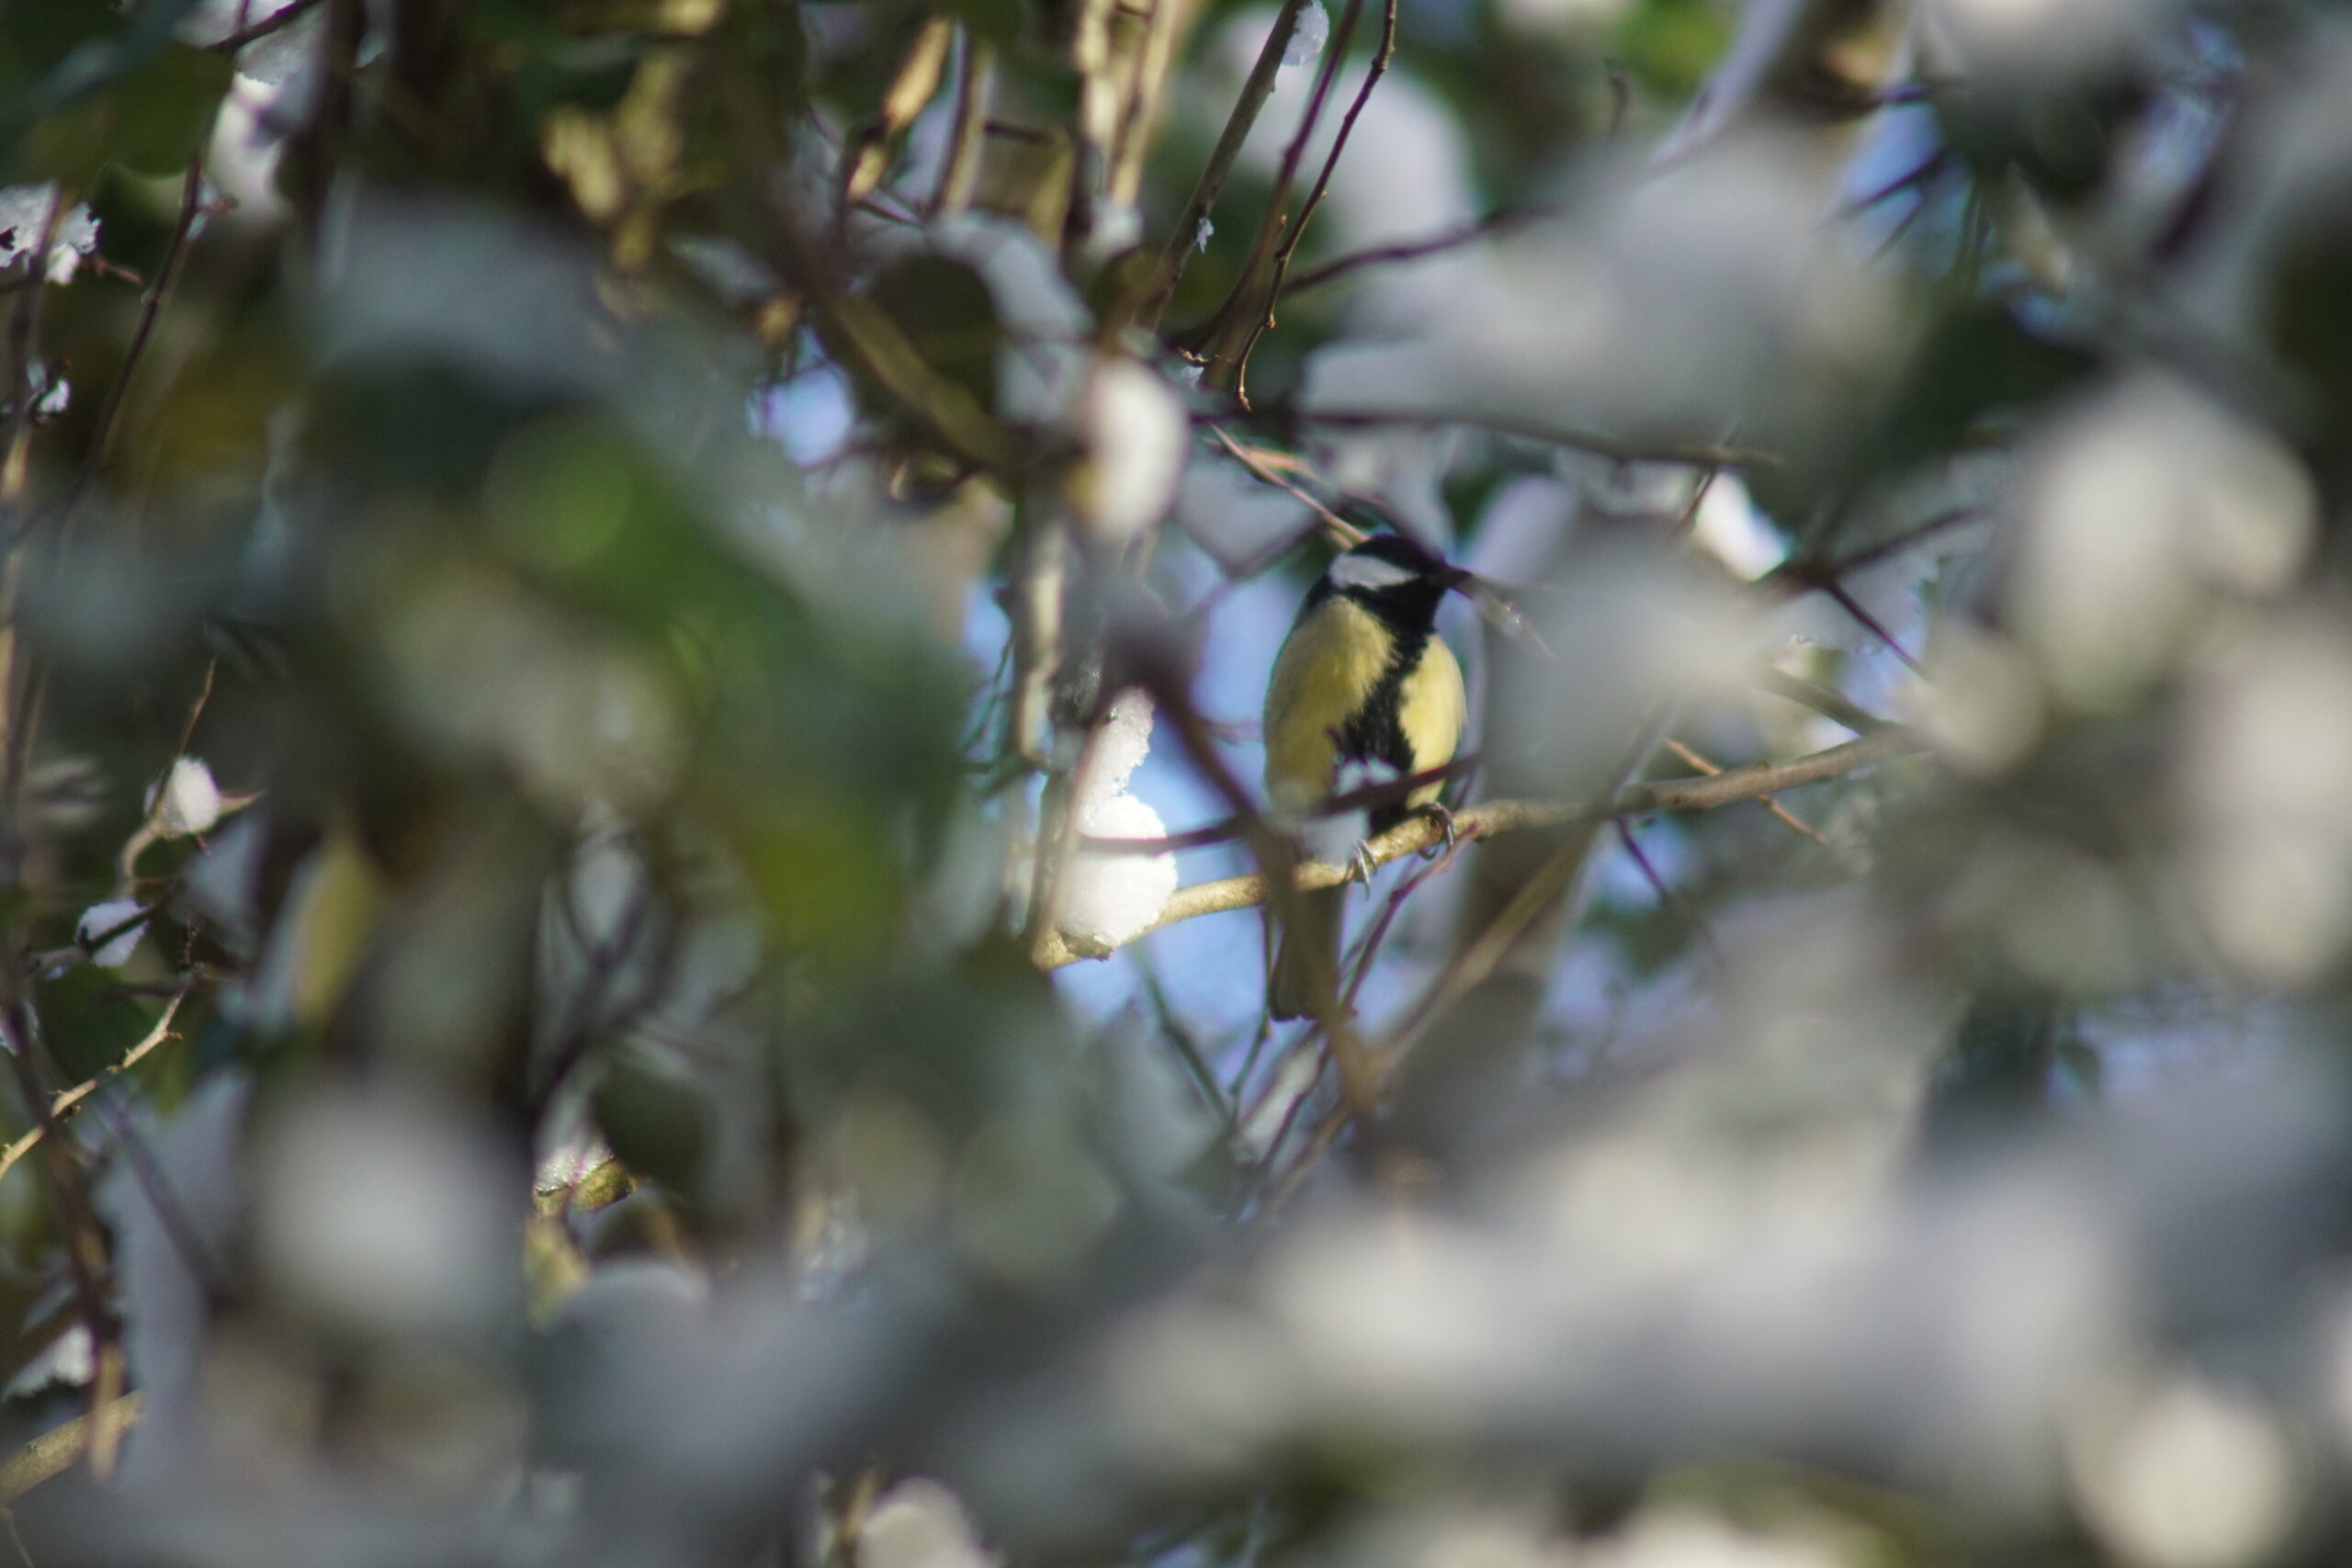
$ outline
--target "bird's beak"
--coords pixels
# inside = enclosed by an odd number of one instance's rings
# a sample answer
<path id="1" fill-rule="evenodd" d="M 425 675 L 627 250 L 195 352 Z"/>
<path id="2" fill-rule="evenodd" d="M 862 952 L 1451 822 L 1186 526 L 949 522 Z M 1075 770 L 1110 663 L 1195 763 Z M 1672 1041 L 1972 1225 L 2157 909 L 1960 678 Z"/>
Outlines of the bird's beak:
<path id="1" fill-rule="evenodd" d="M 1444 589 L 1472 592 L 1477 581 L 1475 574 L 1467 569 L 1449 565 L 1442 575 L 1441 580 Z"/>

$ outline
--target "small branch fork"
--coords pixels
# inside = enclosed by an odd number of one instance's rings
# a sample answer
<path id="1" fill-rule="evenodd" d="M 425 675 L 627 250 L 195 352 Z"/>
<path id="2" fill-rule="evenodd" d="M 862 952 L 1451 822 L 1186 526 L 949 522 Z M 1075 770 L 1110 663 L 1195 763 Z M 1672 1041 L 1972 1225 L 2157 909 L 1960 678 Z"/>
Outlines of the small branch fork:
<path id="1" fill-rule="evenodd" d="M 1702 811 L 1851 773 L 1922 750 L 1922 743 L 1908 731 L 1891 726 L 1861 739 L 1799 758 L 1724 771 L 1712 775 L 1634 784 L 1604 802 L 1499 801 L 1465 808 L 1452 815 L 1455 838 L 1463 841 L 1492 838 L 1505 833 L 1671 811 Z M 1256 873 L 1180 887 L 1150 931 L 1200 916 L 1258 906 L 1267 901 L 1269 885 L 1264 874 Z M 1417 817 L 1366 842 L 1365 853 L 1374 867 L 1444 842 L 1445 833 L 1439 822 Z M 1059 933 L 1046 933 L 1033 953 L 1040 968 L 1054 969 L 1085 958 L 1107 956 L 1110 947 L 1080 949 Z M 1294 873 L 1293 886 L 1302 892 L 1343 886 L 1359 875 L 1355 866 L 1306 861 Z M 1156 841 L 1118 846 L 1140 852 L 1162 847 Z M 1402 781 L 1408 789 L 1422 781 Z"/>

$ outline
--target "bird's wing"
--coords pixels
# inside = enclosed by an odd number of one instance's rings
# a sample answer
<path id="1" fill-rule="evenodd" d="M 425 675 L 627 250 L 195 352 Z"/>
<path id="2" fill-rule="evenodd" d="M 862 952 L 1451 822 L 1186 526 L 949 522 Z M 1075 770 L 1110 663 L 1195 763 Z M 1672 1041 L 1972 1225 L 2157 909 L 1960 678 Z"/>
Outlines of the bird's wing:
<path id="1" fill-rule="evenodd" d="M 1375 616 L 1345 598 L 1334 596 L 1296 624 L 1275 660 L 1264 709 L 1265 776 L 1269 795 L 1278 807 L 1302 810 L 1329 794 L 1336 760 L 1334 737 L 1364 705 L 1388 663 L 1395 638 Z"/>

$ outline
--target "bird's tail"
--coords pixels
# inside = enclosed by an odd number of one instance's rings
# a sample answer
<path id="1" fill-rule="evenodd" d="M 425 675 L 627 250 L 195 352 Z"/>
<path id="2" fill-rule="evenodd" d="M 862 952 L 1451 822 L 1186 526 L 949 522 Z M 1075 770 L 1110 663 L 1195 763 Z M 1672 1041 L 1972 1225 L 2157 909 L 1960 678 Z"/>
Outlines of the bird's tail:
<path id="1" fill-rule="evenodd" d="M 1268 984 L 1268 1003 L 1271 1016 L 1278 1021 L 1314 1013 L 1320 998 L 1335 996 L 1338 985 L 1345 887 L 1335 887 L 1299 894 L 1281 934 Z"/>

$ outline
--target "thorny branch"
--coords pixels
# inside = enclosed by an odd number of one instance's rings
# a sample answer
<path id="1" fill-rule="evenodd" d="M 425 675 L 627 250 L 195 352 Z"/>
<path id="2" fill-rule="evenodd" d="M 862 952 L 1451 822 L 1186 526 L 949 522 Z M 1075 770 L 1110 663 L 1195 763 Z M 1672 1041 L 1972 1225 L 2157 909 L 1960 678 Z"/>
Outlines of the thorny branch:
<path id="1" fill-rule="evenodd" d="M 118 1076 L 132 1069 L 165 1042 L 177 1038 L 171 1027 L 191 987 L 184 986 L 170 998 L 163 1012 L 150 1031 L 119 1059 L 89 1078 L 59 1093 L 49 1101 L 47 1111 L 33 1126 L 0 1150 L 0 1178 L 5 1175 L 46 1135 L 50 1128 L 59 1125 L 92 1094 Z"/>
<path id="2" fill-rule="evenodd" d="M 1453 813 L 1453 826 L 1458 840 L 1482 840 L 1510 832 L 1670 811 L 1702 811 L 1845 775 L 1920 750 L 1922 743 L 1908 730 L 1889 727 L 1874 734 L 1804 757 L 1740 768 L 1697 778 L 1636 783 L 1603 802 L 1520 800 L 1487 803 Z M 1267 902 L 1269 882 L 1262 874 L 1253 873 L 1180 888 L 1148 931 L 1204 915 L 1254 907 Z M 1434 820 L 1417 817 L 1366 842 L 1365 851 L 1375 867 L 1443 842 L 1444 829 Z M 1342 886 L 1356 877 L 1354 867 L 1306 861 L 1296 867 L 1291 886 L 1302 892 Z M 1039 967 L 1057 968 L 1083 958 L 1101 958 L 1113 950 L 1080 948 L 1065 936 L 1048 935 L 1039 946 Z"/>

